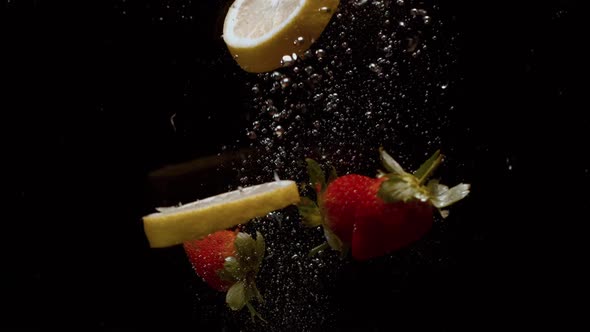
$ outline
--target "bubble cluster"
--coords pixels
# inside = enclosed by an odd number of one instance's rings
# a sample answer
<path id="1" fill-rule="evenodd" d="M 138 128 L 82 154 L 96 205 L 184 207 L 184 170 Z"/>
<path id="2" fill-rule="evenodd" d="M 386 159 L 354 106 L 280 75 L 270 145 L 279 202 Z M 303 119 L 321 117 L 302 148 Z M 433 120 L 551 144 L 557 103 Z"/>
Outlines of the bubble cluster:
<path id="1" fill-rule="evenodd" d="M 410 0 L 343 1 L 326 30 L 304 55 L 286 54 L 282 57 L 282 67 L 276 71 L 248 76 L 246 84 L 251 123 L 243 132 L 251 151 L 235 165 L 240 185 L 246 186 L 273 180 L 275 176 L 300 182 L 306 182 L 305 158 L 313 158 L 326 167 L 334 166 L 340 175 L 353 172 L 373 176 L 379 167 L 378 147 L 382 146 L 412 170 L 426 155 L 439 148 L 443 131 L 448 129 L 447 117 L 452 107 L 447 96 L 454 88 L 455 36 L 443 28 L 445 22 L 437 19 L 437 7 Z M 291 207 L 251 222 L 242 228 L 247 232 L 261 231 L 265 236 L 268 247 L 264 264 L 259 276 L 259 287 L 266 300 L 265 304 L 257 304 L 259 311 L 269 323 L 264 330 L 320 330 L 328 328 L 340 308 L 333 297 L 334 278 L 347 264 L 334 251 L 328 250 L 315 257 L 308 257 L 309 250 L 323 241 L 323 234 L 320 228 L 310 229 L 303 227 L 296 208 Z M 259 330 L 260 326 L 250 321 L 247 312 L 235 314 L 243 330 Z M 385 271 L 399 271 L 403 258 L 396 257 L 381 260 L 391 268 Z M 304 44 L 303 37 L 295 39 L 293 44 Z M 435 254 L 421 251 L 421 259 Z M 412 251 L 405 254 L 415 258 L 416 252 Z M 393 288 L 383 292 L 396 292 Z"/>
<path id="2" fill-rule="evenodd" d="M 446 115 L 449 109 L 445 96 L 454 79 L 451 75 L 454 61 L 454 37 L 441 28 L 445 22 L 435 21 L 437 6 L 427 7 L 413 1 L 355 1 L 341 4 L 334 18 L 320 39 L 301 57 L 286 54 L 283 58 L 283 68 L 273 72 L 258 74 L 248 82 L 252 89 L 250 109 L 257 128 L 248 128 L 247 132 L 253 148 L 264 152 L 245 161 L 245 168 L 263 169 L 276 172 L 285 178 L 302 180 L 301 161 L 307 157 L 324 159 L 343 173 L 365 171 L 372 175 L 378 167 L 376 153 L 378 146 L 390 147 L 401 161 L 418 159 L 415 151 L 430 151 L 440 144 L 440 132 L 446 127 Z M 273 104 L 273 111 L 269 112 L 268 102 Z M 275 153 L 280 146 L 285 153 Z M 298 39 L 293 43 L 303 42 Z"/>

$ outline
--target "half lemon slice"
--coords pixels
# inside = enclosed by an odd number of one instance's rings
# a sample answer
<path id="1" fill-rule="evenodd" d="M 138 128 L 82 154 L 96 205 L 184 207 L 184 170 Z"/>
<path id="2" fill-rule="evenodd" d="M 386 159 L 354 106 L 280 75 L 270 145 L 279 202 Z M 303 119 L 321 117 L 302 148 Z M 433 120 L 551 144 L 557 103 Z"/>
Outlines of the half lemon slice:
<path id="1" fill-rule="evenodd" d="M 300 198 L 297 186 L 294 181 L 283 180 L 260 184 L 225 193 L 179 206 L 162 208 L 157 208 L 158 212 L 143 217 L 144 230 L 151 248 L 173 246 L 191 240 L 200 238 L 217 231 L 226 229 L 248 221 L 254 218 L 263 216 L 270 212 L 298 203 Z"/>
<path id="2" fill-rule="evenodd" d="M 246 71 L 255 73 L 270 71 L 280 67 L 293 60 L 293 54 L 300 57 L 322 33 L 338 6 L 340 0 L 236 0 L 231 6 L 225 18 L 223 30 L 223 38 L 230 52 L 239 65 Z"/>

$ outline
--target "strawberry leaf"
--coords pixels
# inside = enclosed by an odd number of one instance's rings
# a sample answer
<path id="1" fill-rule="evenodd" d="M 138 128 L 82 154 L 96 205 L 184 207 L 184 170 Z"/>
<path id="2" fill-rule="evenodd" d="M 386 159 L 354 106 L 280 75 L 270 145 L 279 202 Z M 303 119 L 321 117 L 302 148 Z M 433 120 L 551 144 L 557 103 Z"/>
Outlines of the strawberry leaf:
<path id="1" fill-rule="evenodd" d="M 224 267 L 217 272 L 221 279 L 225 281 L 231 282 L 235 282 L 244 278 L 245 274 L 244 270 L 240 269 L 239 263 L 235 257 L 231 256 L 225 258 Z"/>
<path id="2" fill-rule="evenodd" d="M 403 177 L 395 175 L 389 175 L 387 180 L 382 183 L 377 194 L 384 202 L 389 203 L 401 202 L 406 202 L 416 198 L 419 198 L 426 201 L 427 197 L 420 197 L 415 185 L 408 181 Z"/>
<path id="3" fill-rule="evenodd" d="M 268 323 L 255 309 L 248 301 L 246 304 L 246 305 L 251 315 L 251 316 L 253 322 L 255 321 L 255 317 L 257 317 L 262 321 L 265 323 Z"/>
<path id="4" fill-rule="evenodd" d="M 241 267 L 248 270 L 252 270 L 256 268 L 257 263 L 255 259 L 256 255 L 256 241 L 248 234 L 241 232 L 239 232 L 235 239 L 234 244 L 236 248 L 237 258 Z"/>
<path id="5" fill-rule="evenodd" d="M 316 161 L 310 158 L 306 158 L 307 168 L 308 173 L 310 178 L 310 181 L 313 187 L 318 193 L 323 191 L 326 187 L 326 182 L 325 175 L 320 166 Z"/>
<path id="6" fill-rule="evenodd" d="M 330 247 L 333 249 L 341 252 L 345 250 L 344 245 L 340 238 L 335 234 L 333 233 L 329 227 L 325 226 L 323 228 L 325 237 Z"/>
<path id="7" fill-rule="evenodd" d="M 330 168 L 329 178 L 328 176 L 327 184 L 331 183 L 333 181 L 338 177 L 336 169 L 332 166 Z"/>
<path id="8" fill-rule="evenodd" d="M 425 180 L 427 180 L 429 176 L 431 176 L 434 171 L 439 166 L 443 159 L 443 155 L 441 155 L 440 150 L 437 150 L 430 158 L 419 167 L 419 169 L 414 172 L 414 176 L 418 179 L 419 184 L 423 184 Z"/>
<path id="9" fill-rule="evenodd" d="M 241 310 L 245 306 L 247 302 L 246 295 L 245 286 L 244 282 L 240 281 L 230 287 L 226 295 L 226 302 L 231 309 L 236 311 Z"/>
<path id="10" fill-rule="evenodd" d="M 302 218 L 303 224 L 308 227 L 314 227 L 318 226 L 322 224 L 322 218 L 320 210 L 318 206 L 314 201 L 307 197 L 302 197 L 297 207 Z"/>
<path id="11" fill-rule="evenodd" d="M 453 187 L 449 189 L 448 187 L 444 185 L 438 184 L 438 182 L 430 181 L 428 186 L 430 189 L 432 195 L 431 200 L 432 204 L 439 209 L 447 207 L 466 197 L 470 191 L 470 184 L 460 184 Z"/>
<path id="12" fill-rule="evenodd" d="M 381 146 L 379 149 L 380 153 L 380 157 L 383 165 L 386 170 L 394 174 L 395 175 L 401 175 L 399 176 L 406 174 L 406 173 L 399 163 L 392 158 Z"/>

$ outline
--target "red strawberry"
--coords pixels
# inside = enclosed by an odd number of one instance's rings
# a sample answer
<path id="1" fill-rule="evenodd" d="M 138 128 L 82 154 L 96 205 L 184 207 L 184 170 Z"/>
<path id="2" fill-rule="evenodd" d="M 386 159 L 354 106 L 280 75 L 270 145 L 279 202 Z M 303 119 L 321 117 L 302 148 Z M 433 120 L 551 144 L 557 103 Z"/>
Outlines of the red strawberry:
<path id="1" fill-rule="evenodd" d="M 374 183 L 375 179 L 360 175 L 353 174 L 340 177 L 331 182 L 320 199 L 320 205 L 322 206 L 324 215 L 331 216 L 326 220 L 328 227 L 345 243 L 351 243 L 358 205 L 361 201 L 367 197 L 367 189 Z"/>
<path id="2" fill-rule="evenodd" d="M 433 213 L 435 208 L 444 208 L 465 197 L 469 192 L 469 185 L 462 184 L 450 189 L 432 179 L 427 185 L 423 184 L 440 163 L 443 158 L 438 151 L 413 174 L 405 172 L 397 162 L 382 149 L 381 156 L 385 167 L 390 173 L 382 173 L 376 178 L 353 174 L 338 177 L 327 185 L 319 166 L 312 160 L 308 160 L 308 167 L 314 187 L 319 187 L 318 196 L 318 206 L 314 206 L 309 200 L 303 200 L 300 212 L 309 225 L 317 225 L 323 223 L 326 237 L 330 246 L 335 249 L 345 251 L 348 247 L 352 247 L 352 257 L 358 260 L 365 260 L 386 254 L 413 243 L 430 230 L 433 222 Z M 315 216 L 316 223 L 309 222 Z M 440 211 L 446 217 L 446 211 Z"/>
<path id="3" fill-rule="evenodd" d="M 416 200 L 406 202 L 400 201 L 386 204 L 378 195 L 381 184 L 388 179 L 383 177 L 375 179 L 365 192 L 365 196 L 359 201 L 355 215 L 356 221 L 352 234 L 352 256 L 358 260 L 364 260 L 380 256 L 404 247 L 419 239 L 430 230 L 433 222 L 433 206 L 427 202 Z"/>
<path id="4" fill-rule="evenodd" d="M 235 231 L 224 230 L 212 234 L 202 239 L 183 243 L 186 254 L 197 274 L 211 287 L 220 291 L 227 291 L 231 285 L 231 281 L 221 279 L 217 271 L 223 270 L 226 257 L 235 256 L 236 250 L 234 245 L 234 241 L 237 235 Z"/>
<path id="5" fill-rule="evenodd" d="M 262 302 L 262 297 L 255 284 L 255 278 L 260 268 L 264 256 L 265 244 L 263 236 L 258 231 L 255 239 L 245 233 L 234 231 L 224 230 L 213 233 L 202 239 L 186 242 L 183 245 L 188 258 L 197 274 L 211 287 L 220 291 L 227 291 L 226 302 L 232 310 L 240 310 L 246 305 L 252 315 L 261 318 L 249 302 L 255 298 Z"/>

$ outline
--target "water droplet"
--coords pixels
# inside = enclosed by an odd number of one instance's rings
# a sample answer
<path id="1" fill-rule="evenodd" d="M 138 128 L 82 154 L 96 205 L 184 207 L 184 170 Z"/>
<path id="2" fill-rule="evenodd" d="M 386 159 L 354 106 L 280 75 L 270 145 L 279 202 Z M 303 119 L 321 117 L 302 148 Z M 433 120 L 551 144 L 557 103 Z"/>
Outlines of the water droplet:
<path id="1" fill-rule="evenodd" d="M 284 127 L 283 129 L 280 125 L 275 128 L 275 135 L 280 138 L 281 137 L 282 137 L 285 132 Z"/>
<path id="2" fill-rule="evenodd" d="M 257 94 L 261 91 L 260 90 L 258 85 L 254 85 L 251 90 L 253 90 L 251 91 L 255 94 Z"/>
<path id="3" fill-rule="evenodd" d="M 248 138 L 253 140 L 257 138 L 257 134 L 253 131 L 249 131 L 247 134 L 247 136 Z"/>
<path id="4" fill-rule="evenodd" d="M 287 77 L 284 77 L 281 81 L 281 86 L 283 89 L 288 87 L 291 83 L 291 79 Z"/>
<path id="5" fill-rule="evenodd" d="M 321 81 L 322 77 L 322 76 L 316 73 L 315 73 L 311 75 L 310 78 L 313 83 L 319 83 Z"/>
<path id="6" fill-rule="evenodd" d="M 445 89 L 449 86 L 448 85 L 446 82 L 445 84 L 443 84 L 439 87 L 442 87 L 440 88 L 444 90 Z"/>
<path id="7" fill-rule="evenodd" d="M 396 3 L 397 5 L 402 6 L 404 5 L 404 0 L 397 0 Z"/>
<path id="8" fill-rule="evenodd" d="M 321 49 L 319 49 L 315 51 L 315 54 L 318 59 L 321 60 L 326 54 L 325 50 Z"/>
<path id="9" fill-rule="evenodd" d="M 294 59 L 289 55 L 284 55 L 281 60 L 281 62 L 280 60 L 281 66 L 286 67 L 293 65 L 294 61 Z"/>
<path id="10" fill-rule="evenodd" d="M 314 72 L 314 68 L 312 66 L 308 66 L 304 69 L 307 74 L 310 75 Z"/>
<path id="11" fill-rule="evenodd" d="M 370 66 L 368 66 L 370 70 L 376 73 L 380 73 L 382 69 L 378 64 L 372 63 L 370 64 L 368 65 Z"/>
<path id="12" fill-rule="evenodd" d="M 348 48 L 345 50 L 345 54 L 349 55 L 352 54 L 352 49 L 350 48 Z"/>
<path id="13" fill-rule="evenodd" d="M 401 21 L 398 23 L 400 27 L 405 27 L 406 23 L 405 25 L 405 22 Z"/>
<path id="14" fill-rule="evenodd" d="M 385 47 L 384 46 L 383 50 L 385 54 L 385 57 L 391 57 L 393 54 L 393 47 L 390 45 L 389 45 Z"/>
<path id="15" fill-rule="evenodd" d="M 322 13 L 331 13 L 332 11 L 332 9 L 328 7 L 323 7 L 319 8 L 319 11 Z"/>
<path id="16" fill-rule="evenodd" d="M 277 80 L 281 79 L 281 75 L 282 76 L 280 72 L 276 71 L 275 71 L 271 74 L 271 78 L 274 80 L 279 81 Z"/>
<path id="17" fill-rule="evenodd" d="M 300 36 L 295 39 L 293 43 L 295 44 L 293 45 L 300 45 L 304 44 L 305 40 L 304 37 Z"/>
<path id="18" fill-rule="evenodd" d="M 424 15 L 423 20 L 425 24 L 429 24 L 431 20 L 430 17 L 431 16 L 425 16 Z"/>
<path id="19" fill-rule="evenodd" d="M 316 102 L 321 101 L 319 100 L 323 99 L 323 94 L 321 93 L 319 93 L 313 96 L 313 100 Z"/>

